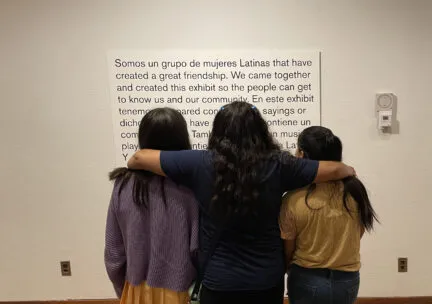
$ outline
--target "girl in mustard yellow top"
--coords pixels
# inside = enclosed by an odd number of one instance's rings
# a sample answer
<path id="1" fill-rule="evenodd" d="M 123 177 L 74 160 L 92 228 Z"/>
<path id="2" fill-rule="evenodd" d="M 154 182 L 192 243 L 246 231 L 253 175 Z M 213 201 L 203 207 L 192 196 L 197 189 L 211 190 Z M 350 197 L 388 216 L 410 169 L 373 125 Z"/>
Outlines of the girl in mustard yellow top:
<path id="1" fill-rule="evenodd" d="M 370 203 L 365 187 L 356 177 L 350 177 L 342 181 L 314 184 L 305 188 L 286 194 L 281 208 L 280 219 L 281 236 L 284 241 L 286 259 L 289 266 L 288 293 L 291 304 L 352 304 L 356 300 L 360 282 L 359 270 L 360 266 L 360 240 L 365 230 L 372 230 L 376 215 Z M 339 138 L 328 129 L 323 127 L 311 127 L 304 130 L 299 136 L 297 156 L 314 160 L 341 161 L 342 157 L 342 144 Z"/>

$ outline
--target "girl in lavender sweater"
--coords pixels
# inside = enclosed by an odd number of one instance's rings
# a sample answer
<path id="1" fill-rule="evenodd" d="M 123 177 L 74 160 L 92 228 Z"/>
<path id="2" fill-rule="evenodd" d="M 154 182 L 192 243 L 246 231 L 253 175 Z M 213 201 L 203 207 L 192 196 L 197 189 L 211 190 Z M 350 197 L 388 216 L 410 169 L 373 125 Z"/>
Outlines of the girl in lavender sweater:
<path id="1" fill-rule="evenodd" d="M 194 256 L 198 246 L 198 230 L 199 220 L 197 203 L 192 192 L 168 179 L 145 171 L 137 171 L 119 168 L 110 173 L 110 179 L 115 181 L 114 188 L 108 212 L 106 231 L 105 262 L 108 275 L 122 304 L 182 304 L 188 301 L 188 289 L 195 278 Z M 187 150 L 191 148 L 186 122 L 178 111 L 168 108 L 158 108 L 147 113 L 143 118 L 139 127 L 138 138 L 140 149 Z"/>

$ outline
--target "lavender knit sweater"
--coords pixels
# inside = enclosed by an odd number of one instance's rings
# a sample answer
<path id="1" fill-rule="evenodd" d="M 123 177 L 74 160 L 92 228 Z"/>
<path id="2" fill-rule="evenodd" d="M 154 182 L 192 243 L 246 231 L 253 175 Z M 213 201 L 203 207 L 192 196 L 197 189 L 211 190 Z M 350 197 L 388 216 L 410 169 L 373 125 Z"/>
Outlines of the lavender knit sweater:
<path id="1" fill-rule="evenodd" d="M 113 284 L 118 297 L 120 297 L 126 280 L 135 287 L 145 280 L 150 287 L 165 288 L 177 291 L 187 291 L 197 274 L 192 262 L 192 257 L 198 248 L 198 228 L 199 224 L 198 209 L 198 204 L 190 191 L 165 178 L 166 206 L 162 200 L 160 177 L 154 177 L 149 186 L 149 193 L 148 210 L 144 207 L 138 207 L 133 201 L 133 178 L 126 184 L 119 197 L 119 182 L 115 184 L 108 212 L 106 231 L 105 262 L 108 275 Z"/>

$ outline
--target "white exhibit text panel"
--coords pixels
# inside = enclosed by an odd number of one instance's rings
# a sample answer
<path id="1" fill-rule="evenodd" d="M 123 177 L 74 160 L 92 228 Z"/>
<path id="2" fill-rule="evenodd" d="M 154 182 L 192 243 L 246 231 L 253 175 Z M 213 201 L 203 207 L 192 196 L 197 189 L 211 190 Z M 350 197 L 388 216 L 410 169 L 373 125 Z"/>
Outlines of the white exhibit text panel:
<path id="1" fill-rule="evenodd" d="M 124 166 L 127 160 L 138 148 L 138 127 L 143 116 L 152 109 L 159 107 L 171 107 L 180 111 L 185 117 L 194 149 L 206 149 L 209 135 L 214 117 L 221 107 L 234 101 L 244 101 L 253 104 L 263 115 L 274 137 L 280 142 L 284 149 L 295 150 L 298 135 L 305 127 L 321 124 L 320 85 L 320 52 L 279 50 L 259 51 L 184 51 L 180 50 L 142 51 L 119 50 L 108 52 L 108 62 L 114 133 L 116 165 Z"/>

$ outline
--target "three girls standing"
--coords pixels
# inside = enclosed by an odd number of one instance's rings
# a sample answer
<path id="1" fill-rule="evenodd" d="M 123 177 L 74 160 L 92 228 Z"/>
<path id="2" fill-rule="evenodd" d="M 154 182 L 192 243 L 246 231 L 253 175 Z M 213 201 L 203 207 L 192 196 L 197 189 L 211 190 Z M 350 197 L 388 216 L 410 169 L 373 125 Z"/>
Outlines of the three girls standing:
<path id="1" fill-rule="evenodd" d="M 283 303 L 283 280 L 285 272 L 285 257 L 279 222 L 279 216 L 281 208 L 281 198 L 284 193 L 316 183 L 338 180 L 355 175 L 354 169 L 338 161 L 321 161 L 304 158 L 296 158 L 281 150 L 269 132 L 267 124 L 255 107 L 245 102 L 235 102 L 221 108 L 214 120 L 208 150 L 203 151 L 146 147 L 136 153 L 128 162 L 128 167 L 133 170 L 144 170 L 153 174 L 145 177 L 150 180 L 161 180 L 165 183 L 189 189 L 196 199 L 190 196 L 189 202 L 200 210 L 199 233 L 200 246 L 198 266 L 208 256 L 201 292 L 201 304 L 221 303 Z M 165 282 L 150 282 L 148 278 L 150 273 L 159 271 L 156 269 L 152 270 L 153 264 L 147 260 L 148 268 L 144 268 L 145 274 L 141 276 L 148 288 L 174 290 Z M 161 193 L 159 188 L 148 188 L 155 193 L 155 205 L 160 204 L 156 198 Z M 183 235 L 191 234 L 193 229 L 187 226 L 182 226 Z M 157 229 L 145 232 L 151 234 L 146 238 L 158 238 Z M 129 242 L 134 242 L 134 236 L 122 233 L 123 238 L 130 238 Z M 218 238 L 213 253 L 210 247 L 216 237 Z M 146 250 L 153 251 L 154 247 L 143 243 L 139 246 L 149 246 Z M 193 258 L 193 253 L 189 258 L 185 265 L 191 265 Z M 126 275 L 126 281 L 134 286 L 143 282 L 129 282 Z M 170 217 L 167 209 L 162 217 Z M 127 171 L 136 174 L 142 171 Z M 182 286 L 176 286 L 179 293 Z M 161 302 L 141 302 L 145 303 L 163 303 Z"/>

